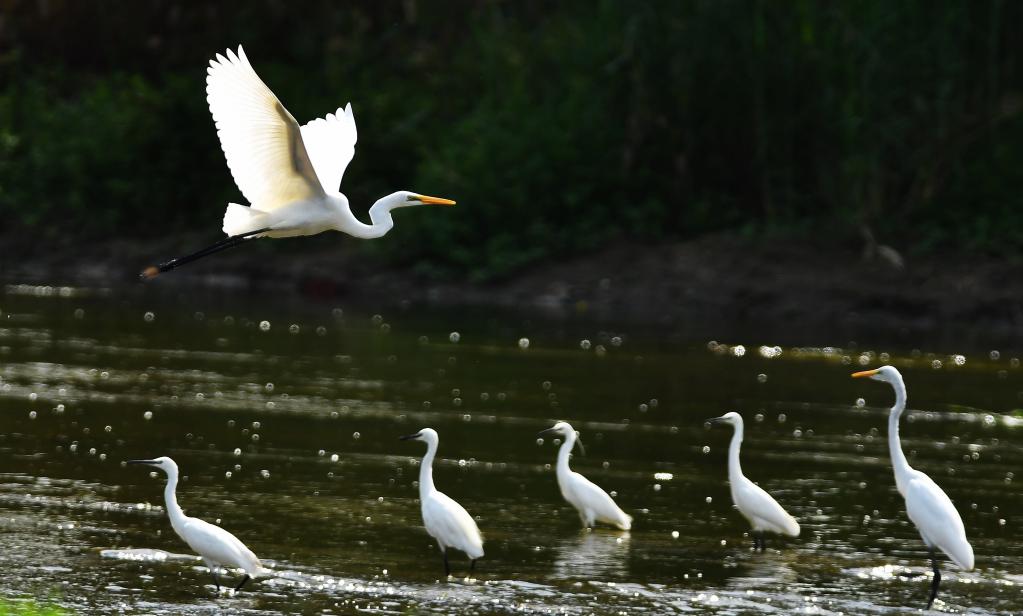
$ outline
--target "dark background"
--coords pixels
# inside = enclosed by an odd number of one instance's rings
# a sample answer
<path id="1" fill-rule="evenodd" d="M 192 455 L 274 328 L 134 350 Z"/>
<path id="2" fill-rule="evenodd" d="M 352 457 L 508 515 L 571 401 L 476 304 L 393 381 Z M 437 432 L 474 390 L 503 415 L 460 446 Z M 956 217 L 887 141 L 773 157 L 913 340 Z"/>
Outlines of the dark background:
<path id="1" fill-rule="evenodd" d="M 216 52 L 242 43 L 256 70 L 302 124 L 351 100 L 361 137 L 342 186 L 360 217 L 374 200 L 399 188 L 456 198 L 456 209 L 400 213 L 389 241 L 361 243 L 367 258 L 428 276 L 459 280 L 495 280 L 567 255 L 592 254 L 615 241 L 655 243 L 686 241 L 715 233 L 860 245 L 869 235 L 911 257 L 952 253 L 986 259 L 1018 255 L 1023 245 L 1022 3 L 997 1 L 841 2 L 794 1 L 536 2 L 289 2 L 266 0 L 241 3 L 3 0 L 0 4 L 0 213 L 7 236 L 32 237 L 34 244 L 78 245 L 135 237 L 140 243 L 192 229 L 215 241 L 225 203 L 241 198 L 227 170 L 205 102 L 205 65 Z"/>

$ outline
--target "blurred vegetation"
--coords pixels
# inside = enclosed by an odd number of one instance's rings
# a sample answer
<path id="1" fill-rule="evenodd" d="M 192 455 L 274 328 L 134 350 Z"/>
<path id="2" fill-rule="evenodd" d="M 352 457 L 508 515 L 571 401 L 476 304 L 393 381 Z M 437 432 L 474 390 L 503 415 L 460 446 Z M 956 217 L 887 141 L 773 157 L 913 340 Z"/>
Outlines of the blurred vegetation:
<path id="1" fill-rule="evenodd" d="M 54 605 L 39 603 L 30 599 L 12 601 L 5 599 L 0 599 L 0 616 L 65 616 L 68 612 Z"/>
<path id="2" fill-rule="evenodd" d="M 1023 251 L 1023 3 L 1001 0 L 814 1 L 716 0 L 533 2 L 501 1 L 302 3 L 261 0 L 239 4 L 155 0 L 151 2 L 0 0 L 0 207 L 4 220 L 44 240 L 53 235 L 98 239 L 131 234 L 144 238 L 185 228 L 208 229 L 211 240 L 218 237 L 223 204 L 240 197 L 225 166 L 205 104 L 205 65 L 214 53 L 242 42 L 256 70 L 302 123 L 352 100 L 361 139 L 342 188 L 360 216 L 376 198 L 400 188 L 457 198 L 456 209 L 400 213 L 393 235 L 364 249 L 433 274 L 491 278 L 549 258 L 590 251 L 617 237 L 659 242 L 728 229 L 756 236 L 780 232 L 827 241 L 857 241 L 864 230 L 910 254 L 951 250 L 1003 256 Z"/>

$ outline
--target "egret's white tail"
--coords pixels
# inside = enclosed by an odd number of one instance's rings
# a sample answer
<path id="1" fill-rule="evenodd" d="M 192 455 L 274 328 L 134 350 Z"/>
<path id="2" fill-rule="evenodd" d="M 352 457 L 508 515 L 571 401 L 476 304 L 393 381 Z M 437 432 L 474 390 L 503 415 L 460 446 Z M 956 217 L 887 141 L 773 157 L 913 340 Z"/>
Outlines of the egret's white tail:
<path id="1" fill-rule="evenodd" d="M 463 550 L 470 559 L 475 560 L 483 557 L 484 553 L 482 541 L 482 537 L 477 534 L 477 537 L 470 539 L 466 546 L 464 546 Z"/>
<path id="2" fill-rule="evenodd" d="M 625 530 L 627 531 L 631 529 L 633 518 L 615 505 L 615 510 L 609 511 L 604 514 L 597 517 L 598 521 L 606 523 L 616 527 L 621 530 Z"/>
<path id="3" fill-rule="evenodd" d="M 266 227 L 265 220 L 265 213 L 246 206 L 230 202 L 226 209 L 223 220 L 223 231 L 229 236 L 234 236 L 243 234 L 258 230 Z"/>

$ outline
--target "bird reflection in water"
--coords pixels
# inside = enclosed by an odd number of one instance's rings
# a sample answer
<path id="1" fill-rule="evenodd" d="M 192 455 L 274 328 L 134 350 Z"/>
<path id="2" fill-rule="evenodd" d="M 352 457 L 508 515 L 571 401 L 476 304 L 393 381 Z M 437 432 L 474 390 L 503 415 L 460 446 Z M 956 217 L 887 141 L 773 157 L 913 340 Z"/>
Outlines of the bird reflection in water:
<path id="1" fill-rule="evenodd" d="M 577 535 L 564 539 L 555 549 L 557 555 L 552 576 L 556 579 L 591 579 L 624 578 L 628 572 L 628 560 L 630 549 L 630 536 L 628 532 L 583 531 Z"/>

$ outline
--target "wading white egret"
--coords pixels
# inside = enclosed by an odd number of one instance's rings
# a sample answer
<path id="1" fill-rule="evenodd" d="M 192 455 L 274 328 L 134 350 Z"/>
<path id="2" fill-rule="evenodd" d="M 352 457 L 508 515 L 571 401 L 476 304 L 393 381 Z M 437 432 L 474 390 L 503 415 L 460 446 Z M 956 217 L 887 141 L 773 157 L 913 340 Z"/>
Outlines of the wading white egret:
<path id="1" fill-rule="evenodd" d="M 138 464 L 154 466 L 164 471 L 167 477 L 167 482 L 164 493 L 167 511 L 172 527 L 179 537 L 187 543 L 189 547 L 201 556 L 212 573 L 218 592 L 220 588 L 217 566 L 241 569 L 246 573 L 233 590 L 239 591 L 250 580 L 266 573 L 256 555 L 231 533 L 219 527 L 196 518 L 186 516 L 176 500 L 176 488 L 179 474 L 178 467 L 172 459 L 164 456 L 149 460 L 129 460 L 126 464 Z"/>
<path id="2" fill-rule="evenodd" d="M 891 366 L 883 366 L 876 369 L 852 373 L 853 378 L 866 377 L 891 384 L 895 393 L 895 403 L 890 411 L 888 424 L 889 448 L 897 489 L 904 499 L 908 516 L 917 528 L 923 541 L 930 553 L 933 575 L 930 595 L 927 605 L 929 610 L 937 595 L 941 577 L 935 552 L 936 548 L 941 550 L 957 565 L 966 570 L 972 570 L 974 566 L 974 555 L 972 547 L 967 539 L 962 518 L 947 495 L 930 477 L 910 466 L 902 450 L 899 433 L 899 419 L 906 406 L 907 392 L 902 376 L 897 369 Z"/>
<path id="3" fill-rule="evenodd" d="M 432 466 L 439 444 L 439 437 L 436 431 L 430 428 L 425 428 L 416 433 L 400 437 L 401 440 L 420 440 L 427 443 L 427 451 L 421 462 L 419 478 L 419 490 L 423 520 L 426 530 L 437 542 L 442 553 L 445 571 L 445 575 L 450 576 L 450 569 L 447 552 L 449 546 L 462 551 L 471 559 L 470 575 L 474 569 L 476 560 L 484 556 L 482 536 L 475 521 L 460 504 L 436 489 L 433 479 Z"/>
<path id="4" fill-rule="evenodd" d="M 748 520 L 752 527 L 754 542 L 754 550 L 766 550 L 765 531 L 795 537 L 800 534 L 800 527 L 796 520 L 767 492 L 743 475 L 740 463 L 740 449 L 744 434 L 744 424 L 741 415 L 735 412 L 729 412 L 722 416 L 705 420 L 713 424 L 727 424 L 733 426 L 734 433 L 730 443 L 728 457 L 728 474 L 732 500 L 739 512 Z"/>
<path id="5" fill-rule="evenodd" d="M 616 527 L 622 530 L 630 530 L 632 521 L 632 517 L 625 513 L 604 490 L 577 472 L 572 471 L 569 467 L 569 457 L 578 437 L 576 432 L 568 422 L 559 421 L 552 427 L 540 432 L 537 436 L 558 435 L 564 439 L 559 449 L 556 466 L 557 481 L 563 498 L 577 510 L 584 528 L 594 527 L 595 522 L 602 522 Z"/>
<path id="6" fill-rule="evenodd" d="M 311 235 L 334 229 L 362 239 L 380 238 L 394 226 L 390 211 L 398 208 L 428 204 L 454 205 L 452 200 L 399 191 L 378 200 L 369 210 L 370 224 L 364 224 L 352 214 L 348 199 L 338 191 L 344 170 L 353 157 L 357 134 L 351 104 L 301 126 L 257 75 L 240 45 L 237 54 L 230 49 L 210 62 L 207 78 L 207 99 L 231 174 L 250 206 L 229 203 L 223 219 L 223 231 L 230 237 L 198 251 L 148 268 L 139 275 L 145 280 L 195 260 L 237 245 L 252 237 L 289 237 Z"/>

